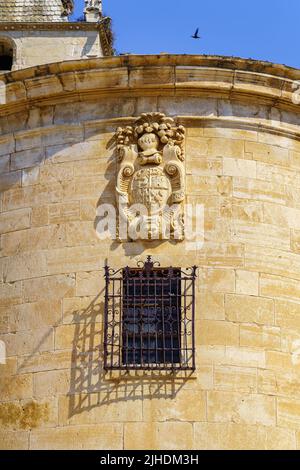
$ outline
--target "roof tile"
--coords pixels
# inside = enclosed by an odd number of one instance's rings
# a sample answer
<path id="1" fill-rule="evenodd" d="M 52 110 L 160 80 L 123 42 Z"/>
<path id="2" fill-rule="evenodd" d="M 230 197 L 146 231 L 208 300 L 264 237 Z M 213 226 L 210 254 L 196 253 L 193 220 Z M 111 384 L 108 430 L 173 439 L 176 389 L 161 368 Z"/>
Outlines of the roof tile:
<path id="1" fill-rule="evenodd" d="M 62 0 L 0 0 L 0 22 L 59 22 L 66 21 L 67 17 L 62 15 L 63 9 Z"/>

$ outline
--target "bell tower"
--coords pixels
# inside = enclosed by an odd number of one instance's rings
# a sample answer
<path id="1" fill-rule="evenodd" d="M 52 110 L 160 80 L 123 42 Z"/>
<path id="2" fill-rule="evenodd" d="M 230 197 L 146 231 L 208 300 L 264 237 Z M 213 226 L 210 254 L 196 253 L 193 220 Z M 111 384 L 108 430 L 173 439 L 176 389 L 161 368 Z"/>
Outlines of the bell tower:
<path id="1" fill-rule="evenodd" d="M 74 10 L 74 0 L 0 0 L 0 71 L 8 71 L 57 62 L 100 57 L 112 54 L 110 27 L 110 19 L 102 17 L 102 0 L 89 0 L 85 2 L 84 17 L 76 21 L 69 19 Z"/>

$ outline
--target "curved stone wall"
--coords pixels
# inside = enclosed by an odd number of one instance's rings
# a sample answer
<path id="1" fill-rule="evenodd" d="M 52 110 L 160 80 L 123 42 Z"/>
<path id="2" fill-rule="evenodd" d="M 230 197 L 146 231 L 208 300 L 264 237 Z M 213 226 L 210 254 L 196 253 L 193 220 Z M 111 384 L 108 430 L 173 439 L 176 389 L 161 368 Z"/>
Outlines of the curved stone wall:
<path id="1" fill-rule="evenodd" d="M 0 448 L 19 449 L 137 449 L 294 449 L 300 446 L 300 216 L 300 113 L 295 97 L 295 81 L 300 77 L 300 71 L 272 64 L 229 58 L 161 55 L 157 56 L 133 56 L 61 63 L 24 70 L 0 76 L 7 84 L 0 109 L 0 229 L 1 237 L 0 270 L 0 339 L 6 345 L 7 361 L 0 368 Z M 131 124 L 142 112 L 161 112 L 176 118 L 187 129 L 186 148 L 186 202 L 203 203 L 205 211 L 205 243 L 192 251 L 187 242 L 119 242 L 99 239 L 96 234 L 96 208 L 102 202 L 115 202 L 116 159 L 110 142 L 117 127 Z M 103 370 L 103 344 L 102 331 L 104 292 L 103 267 L 106 259 L 113 268 L 132 265 L 149 254 L 167 266 L 174 260 L 184 268 L 196 263 L 199 267 L 196 294 L 196 370 L 194 374 L 105 374 Z"/>

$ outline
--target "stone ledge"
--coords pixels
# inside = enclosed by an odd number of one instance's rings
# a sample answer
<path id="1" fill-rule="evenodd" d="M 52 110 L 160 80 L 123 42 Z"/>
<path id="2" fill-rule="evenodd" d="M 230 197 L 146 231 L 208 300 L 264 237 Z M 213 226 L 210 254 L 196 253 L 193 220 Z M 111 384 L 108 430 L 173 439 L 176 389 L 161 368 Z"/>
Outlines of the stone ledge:
<path id="1" fill-rule="evenodd" d="M 0 79 L 6 86 L 6 103 L 0 106 L 1 115 L 25 109 L 29 106 L 42 106 L 70 100 L 89 100 L 97 97 L 126 96 L 157 96 L 158 91 L 160 96 L 191 96 L 237 100 L 265 104 L 299 113 L 299 106 L 293 102 L 293 80 L 300 80 L 300 70 L 257 61 L 219 57 L 173 55 L 141 56 L 128 55 L 128 56 L 68 61 L 33 67 L 0 75 Z"/>
<path id="2" fill-rule="evenodd" d="M 114 370 L 110 371 L 105 371 L 105 380 L 118 382 L 119 381 L 135 381 L 145 380 L 170 381 L 183 380 L 181 381 L 193 380 L 197 380 L 197 371 L 187 370 L 186 371 L 182 370 L 169 371 L 163 370 L 151 370 L 147 371 L 143 370 Z"/>

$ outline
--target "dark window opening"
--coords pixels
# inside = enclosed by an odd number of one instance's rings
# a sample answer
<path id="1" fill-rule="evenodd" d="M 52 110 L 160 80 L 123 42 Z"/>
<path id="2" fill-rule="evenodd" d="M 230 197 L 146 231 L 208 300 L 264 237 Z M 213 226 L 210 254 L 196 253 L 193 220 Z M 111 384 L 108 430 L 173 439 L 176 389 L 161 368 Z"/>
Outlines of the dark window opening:
<path id="1" fill-rule="evenodd" d="M 123 270 L 123 332 L 122 361 L 123 365 L 130 364 L 145 364 L 180 363 L 181 328 L 181 287 L 180 270 L 175 269 L 171 278 L 166 271 L 157 269 L 150 271 L 146 283 L 141 271 L 127 269 Z"/>
<path id="2" fill-rule="evenodd" d="M 126 268 L 114 271 L 106 267 L 105 336 L 105 369 L 195 369 L 195 346 L 194 329 L 195 299 L 195 287 L 196 267 L 191 268 L 184 272 L 181 268 L 164 268 L 156 267 L 149 256 L 143 265 L 136 268 Z"/>
<path id="3" fill-rule="evenodd" d="M 8 71 L 12 70 L 13 62 L 13 48 L 11 42 L 7 40 L 1 40 L 0 38 L 0 70 L 3 71 Z"/>
<path id="4" fill-rule="evenodd" d="M 13 57 L 12 56 L 4 55 L 0 55 L 0 70 L 4 71 L 8 71 L 12 69 L 13 59 Z"/>

